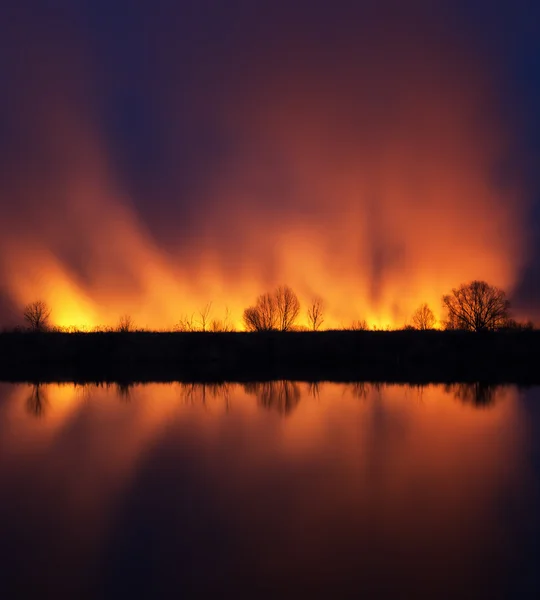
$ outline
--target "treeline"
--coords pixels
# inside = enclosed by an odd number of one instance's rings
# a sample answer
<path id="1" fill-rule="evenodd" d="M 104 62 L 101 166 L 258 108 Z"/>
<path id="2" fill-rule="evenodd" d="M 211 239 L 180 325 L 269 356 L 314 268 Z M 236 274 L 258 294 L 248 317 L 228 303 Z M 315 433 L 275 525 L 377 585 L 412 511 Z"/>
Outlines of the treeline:
<path id="1" fill-rule="evenodd" d="M 449 330 L 460 330 L 467 331 L 528 330 L 533 329 L 532 322 L 521 323 L 512 318 L 510 303 L 504 291 L 483 281 L 476 280 L 452 289 L 450 293 L 442 296 L 441 300 L 445 315 L 438 328 Z M 243 325 L 246 332 L 297 331 L 320 331 L 325 321 L 325 304 L 321 297 L 314 297 L 304 311 L 308 326 L 299 325 L 301 305 L 297 295 L 288 285 L 281 285 L 273 291 L 259 295 L 253 305 L 246 308 L 243 313 Z M 223 319 L 211 318 L 212 303 L 208 303 L 198 313 L 182 317 L 172 330 L 182 332 L 231 332 L 235 330 L 227 309 Z M 28 330 L 37 332 L 66 330 L 51 326 L 52 309 L 42 299 L 26 305 L 23 316 Z M 400 329 L 429 330 L 437 328 L 437 323 L 433 310 L 424 302 L 412 314 L 409 322 L 403 325 Z M 97 331 L 126 333 L 139 330 L 131 316 L 125 315 L 120 318 L 116 327 L 96 328 Z M 342 329 L 358 331 L 370 329 L 366 319 L 358 319 Z M 67 332 L 76 331 L 76 328 L 68 328 Z"/>

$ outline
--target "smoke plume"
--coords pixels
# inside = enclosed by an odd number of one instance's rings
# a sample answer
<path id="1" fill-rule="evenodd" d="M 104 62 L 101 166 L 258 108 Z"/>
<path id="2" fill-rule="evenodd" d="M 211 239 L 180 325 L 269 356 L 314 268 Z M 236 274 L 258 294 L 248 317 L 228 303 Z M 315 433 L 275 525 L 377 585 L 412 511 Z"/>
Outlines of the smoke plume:
<path id="1" fill-rule="evenodd" d="M 16 321 L 23 305 L 40 297 L 52 306 L 55 324 L 69 326 L 115 325 L 120 315 L 129 313 L 140 327 L 167 328 L 211 301 L 214 318 L 221 318 L 227 306 L 235 323 L 240 326 L 242 311 L 259 294 L 285 282 L 297 292 L 304 306 L 316 295 L 326 300 L 325 327 L 347 326 L 353 319 L 366 319 L 371 326 L 402 326 L 421 303 L 427 302 L 441 319 L 440 295 L 462 282 L 482 278 L 511 292 L 518 280 L 526 249 L 524 191 L 518 177 L 502 177 L 514 142 L 511 125 L 500 110 L 496 65 L 451 12 L 453 3 L 407 2 L 382 2 L 367 8 L 346 2 L 301 2 L 287 10 L 278 3 L 236 1 L 225 10 L 208 1 L 178 8 L 162 3 L 152 13 L 136 7 L 107 34 L 95 15 L 60 11 L 60 17 L 39 19 L 22 9 L 14 10 L 8 34 L 10 52 L 0 67 L 11 86 L 1 100 L 6 143 L 0 145 L 0 185 L 3 220 L 0 226 L 0 308 L 4 322 Z"/>

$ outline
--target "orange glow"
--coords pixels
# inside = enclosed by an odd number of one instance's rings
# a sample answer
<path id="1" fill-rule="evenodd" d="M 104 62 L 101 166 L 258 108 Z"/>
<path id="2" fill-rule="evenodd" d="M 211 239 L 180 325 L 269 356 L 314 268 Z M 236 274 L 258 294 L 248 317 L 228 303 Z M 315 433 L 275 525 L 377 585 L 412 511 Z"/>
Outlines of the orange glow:
<path id="1" fill-rule="evenodd" d="M 147 227 L 111 157 L 111 153 L 87 103 L 64 100 L 60 89 L 54 107 L 40 106 L 41 153 L 51 156 L 52 165 L 42 171 L 24 163 L 2 190 L 13 206 L 22 201 L 26 213 L 3 224 L 0 242 L 0 274 L 4 292 L 18 309 L 39 298 L 51 304 L 54 324 L 88 329 L 116 325 L 121 315 L 128 314 L 140 328 L 172 329 L 183 316 L 194 315 L 212 301 L 211 319 L 223 319 L 227 307 L 233 324 L 241 330 L 243 309 L 254 303 L 256 296 L 283 283 L 294 288 L 302 303 L 300 324 L 307 325 L 306 308 L 313 296 L 323 297 L 326 307 L 323 328 L 345 327 L 364 318 L 372 328 L 402 327 L 420 304 L 426 302 L 441 320 L 441 296 L 462 282 L 480 278 L 511 292 L 518 279 L 524 251 L 522 189 L 498 186 L 493 173 L 513 143 L 503 121 L 490 108 L 497 91 L 485 61 L 438 45 L 436 31 L 418 48 L 417 36 L 403 36 L 396 30 L 388 42 L 366 41 L 369 57 L 314 66 L 303 54 L 292 54 L 286 64 L 262 61 L 261 72 L 248 70 L 216 103 L 213 115 L 223 129 L 242 140 L 215 170 L 206 172 L 193 198 L 170 185 L 170 221 L 178 220 L 178 247 L 160 245 L 159 234 Z M 162 106 L 173 137 L 179 111 L 171 95 Z M 177 204 L 197 208 L 189 239 Z M 150 195 L 142 203 L 151 208 L 154 198 Z M 349 56 L 347 47 L 335 51 Z"/>

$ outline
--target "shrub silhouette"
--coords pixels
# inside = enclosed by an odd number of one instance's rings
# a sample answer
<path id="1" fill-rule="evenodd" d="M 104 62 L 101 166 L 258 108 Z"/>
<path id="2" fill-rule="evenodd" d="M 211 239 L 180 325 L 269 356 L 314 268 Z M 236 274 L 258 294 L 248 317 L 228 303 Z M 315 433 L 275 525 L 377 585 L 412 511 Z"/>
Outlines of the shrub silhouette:
<path id="1" fill-rule="evenodd" d="M 366 331 L 369 329 L 369 325 L 365 319 L 361 319 L 363 320 L 354 320 L 349 328 L 349 330 L 354 331 Z"/>
<path id="2" fill-rule="evenodd" d="M 123 333 L 127 333 L 135 330 L 134 322 L 131 316 L 127 315 L 123 315 L 120 319 L 117 327 L 117 331 Z"/>
<path id="3" fill-rule="evenodd" d="M 190 315 L 185 315 L 180 318 L 179 322 L 175 325 L 173 330 L 179 332 L 192 332 L 197 330 L 196 324 L 194 318 L 194 314 Z"/>
<path id="4" fill-rule="evenodd" d="M 534 330 L 534 325 L 532 321 L 521 322 L 514 320 L 516 319 L 508 318 L 504 324 L 501 328 L 502 329 L 510 331 L 530 331 Z"/>

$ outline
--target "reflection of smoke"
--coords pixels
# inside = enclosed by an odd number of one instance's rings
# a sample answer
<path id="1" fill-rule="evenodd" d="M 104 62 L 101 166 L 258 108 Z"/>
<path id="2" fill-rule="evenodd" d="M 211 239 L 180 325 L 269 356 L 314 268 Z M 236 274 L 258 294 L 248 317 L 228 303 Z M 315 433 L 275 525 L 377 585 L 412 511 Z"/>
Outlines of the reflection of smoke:
<path id="1" fill-rule="evenodd" d="M 283 415 L 289 415 L 298 404 L 301 398 L 301 392 L 298 383 L 284 380 L 278 381 L 271 381 L 259 383 L 246 383 L 244 386 L 246 393 L 251 394 L 256 396 L 262 407 L 275 410 Z"/>
<path id="2" fill-rule="evenodd" d="M 497 186 L 493 175 L 508 150 L 508 134 L 492 106 L 497 91 L 490 78 L 491 65 L 470 46 L 450 33 L 444 14 L 427 16 L 423 2 L 413 2 L 406 15 L 400 2 L 385 0 L 381 11 L 367 10 L 357 19 L 341 1 L 330 19 L 310 2 L 310 11 L 290 9 L 285 17 L 275 4 L 263 20 L 241 12 L 249 22 L 240 34 L 233 8 L 230 17 L 235 24 L 234 43 L 216 33 L 215 52 L 182 46 L 186 28 L 198 31 L 192 17 L 149 20 L 147 29 L 152 49 L 147 62 L 155 65 L 148 111 L 164 159 L 149 168 L 146 179 L 118 166 L 114 136 L 104 124 L 95 88 L 112 94 L 84 58 L 92 53 L 76 47 L 74 31 L 33 32 L 24 19 L 17 25 L 14 44 L 25 45 L 39 70 L 24 66 L 17 74 L 24 87 L 8 94 L 17 111 L 12 134 L 20 151 L 1 156 L 2 207 L 9 206 L 0 236 L 0 272 L 5 294 L 16 307 L 41 296 L 53 306 L 53 318 L 58 325 L 113 325 L 121 314 L 130 313 L 138 326 L 172 327 L 183 314 L 192 314 L 212 299 L 218 318 L 227 303 L 235 323 L 257 294 L 285 281 L 306 301 L 314 294 L 322 295 L 328 307 L 324 325 L 332 327 L 365 317 L 371 325 L 402 325 L 419 303 L 427 300 L 438 313 L 441 294 L 462 281 L 480 277 L 508 289 L 514 284 L 521 258 L 521 204 L 517 189 Z M 186 55 L 195 57 L 193 70 L 186 64 Z M 161 73 L 178 73 L 174 82 Z"/>
<path id="3" fill-rule="evenodd" d="M 497 394 L 503 389 L 500 385 L 477 382 L 473 383 L 465 383 L 453 384 L 446 386 L 446 391 L 454 394 L 454 397 L 462 402 L 471 404 L 479 408 L 492 406 L 497 398 Z"/>

